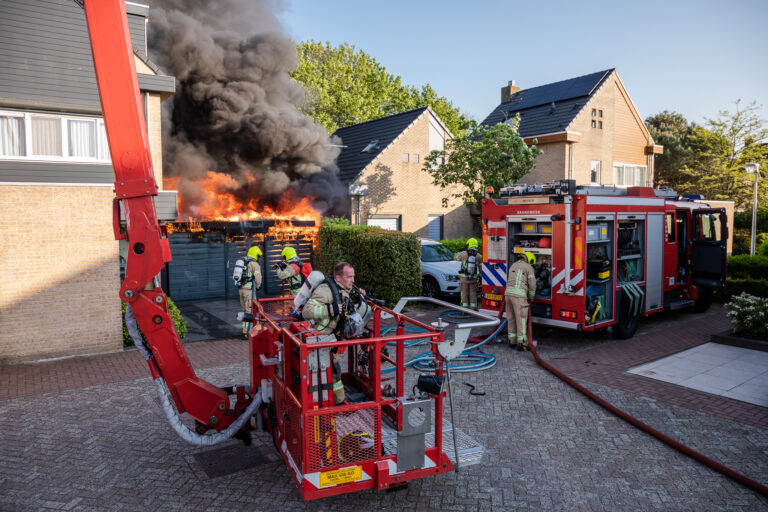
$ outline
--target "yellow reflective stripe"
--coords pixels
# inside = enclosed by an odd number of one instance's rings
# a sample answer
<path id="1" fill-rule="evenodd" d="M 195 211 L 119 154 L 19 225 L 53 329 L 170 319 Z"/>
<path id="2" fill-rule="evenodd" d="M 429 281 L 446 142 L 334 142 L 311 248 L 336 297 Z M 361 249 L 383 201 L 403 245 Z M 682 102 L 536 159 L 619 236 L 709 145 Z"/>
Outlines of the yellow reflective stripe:
<path id="1" fill-rule="evenodd" d="M 523 297 L 527 296 L 527 291 L 524 290 L 516 287 L 508 286 L 505 291 L 505 294 L 510 295 L 516 295 L 523 296 Z"/>
<path id="2" fill-rule="evenodd" d="M 343 385 L 342 381 L 338 381 L 333 383 L 333 390 L 335 391 L 343 389 Z"/>

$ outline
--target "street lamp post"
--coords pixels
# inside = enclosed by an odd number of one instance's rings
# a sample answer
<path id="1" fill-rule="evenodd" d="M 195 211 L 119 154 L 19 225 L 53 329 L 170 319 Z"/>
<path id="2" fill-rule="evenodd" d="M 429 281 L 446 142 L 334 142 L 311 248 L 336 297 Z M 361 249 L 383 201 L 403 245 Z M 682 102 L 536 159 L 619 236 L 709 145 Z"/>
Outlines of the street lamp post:
<path id="1" fill-rule="evenodd" d="M 745 165 L 747 173 L 754 173 L 755 177 L 754 182 L 753 209 L 751 239 L 751 244 L 750 255 L 754 256 L 756 247 L 756 223 L 757 213 L 758 191 L 759 165 L 758 163 L 750 163 Z"/>

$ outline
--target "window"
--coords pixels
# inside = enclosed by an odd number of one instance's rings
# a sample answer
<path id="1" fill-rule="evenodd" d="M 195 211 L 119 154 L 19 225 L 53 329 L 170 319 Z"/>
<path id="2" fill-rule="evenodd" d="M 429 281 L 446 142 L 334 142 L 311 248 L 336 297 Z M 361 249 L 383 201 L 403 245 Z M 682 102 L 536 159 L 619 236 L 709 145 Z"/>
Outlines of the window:
<path id="1" fill-rule="evenodd" d="M 598 121 L 598 128 L 601 129 L 603 128 L 603 123 L 602 121 Z"/>
<path id="2" fill-rule="evenodd" d="M 591 121 L 591 126 L 592 128 L 596 128 L 596 121 L 594 120 Z"/>
<path id="3" fill-rule="evenodd" d="M 0 157 L 18 159 L 93 162 L 109 162 L 110 158 L 107 138 L 103 120 L 99 118 L 79 116 L 69 116 L 15 112 L 0 112 Z"/>
<path id="4" fill-rule="evenodd" d="M 409 162 L 409 154 L 407 153 L 403 153 L 402 157 L 402 161 L 405 162 Z"/>
<path id="5" fill-rule="evenodd" d="M 591 112 L 591 113 L 593 117 L 596 116 L 596 109 L 593 108 Z"/>
<path id="6" fill-rule="evenodd" d="M 602 118 L 603 116 L 603 112 L 604 111 L 600 110 L 598 112 L 598 117 Z"/>
<path id="7" fill-rule="evenodd" d="M 62 143 L 61 120 L 57 117 L 52 117 L 30 116 L 31 126 L 31 150 L 30 154 L 36 156 L 62 156 Z"/>
<path id="8" fill-rule="evenodd" d="M 419 163 L 419 154 L 412 154 L 411 157 L 411 161 L 415 163 Z"/>
<path id="9" fill-rule="evenodd" d="M 704 214 L 699 214 L 695 216 L 696 221 L 695 240 L 712 241 L 720 241 L 721 239 L 722 228 L 719 216 L 709 213 Z"/>
<path id="10" fill-rule="evenodd" d="M 373 139 L 362 151 L 361 149 L 361 153 L 369 153 L 374 151 L 380 149 L 379 143 L 379 139 Z"/>
<path id="11" fill-rule="evenodd" d="M 21 116 L 0 114 L 0 156 L 22 156 L 26 155 L 25 149 L 24 130 L 24 118 Z"/>
<path id="12" fill-rule="evenodd" d="M 614 185 L 622 187 L 637 186 L 646 186 L 646 166 L 623 164 L 616 164 L 615 162 L 613 177 Z"/>
<path id="13" fill-rule="evenodd" d="M 443 238 L 443 215 L 428 215 L 427 238 L 434 240 L 439 240 Z"/>
<path id="14" fill-rule="evenodd" d="M 591 161 L 590 168 L 590 182 L 593 184 L 601 184 L 601 178 L 600 174 L 601 168 L 601 161 Z"/>

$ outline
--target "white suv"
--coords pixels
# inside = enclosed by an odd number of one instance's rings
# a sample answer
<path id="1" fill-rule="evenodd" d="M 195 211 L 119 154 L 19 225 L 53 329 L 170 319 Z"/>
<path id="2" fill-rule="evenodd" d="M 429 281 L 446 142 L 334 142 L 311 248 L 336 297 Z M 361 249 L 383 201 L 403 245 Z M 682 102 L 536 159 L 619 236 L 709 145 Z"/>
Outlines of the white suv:
<path id="1" fill-rule="evenodd" d="M 457 296 L 459 292 L 459 277 L 460 263 L 454 260 L 454 253 L 441 243 L 426 239 L 420 239 L 421 247 L 422 282 L 422 292 L 423 296 L 439 298 L 441 296 Z"/>

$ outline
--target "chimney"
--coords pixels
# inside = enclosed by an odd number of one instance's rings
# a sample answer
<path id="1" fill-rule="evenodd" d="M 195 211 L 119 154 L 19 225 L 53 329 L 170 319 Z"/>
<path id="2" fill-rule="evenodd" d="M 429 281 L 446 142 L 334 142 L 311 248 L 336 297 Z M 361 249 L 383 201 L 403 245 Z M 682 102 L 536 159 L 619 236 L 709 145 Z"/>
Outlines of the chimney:
<path id="1" fill-rule="evenodd" d="M 508 102 L 514 94 L 520 90 L 520 87 L 515 86 L 514 80 L 509 81 L 507 86 L 501 88 L 501 102 L 504 103 Z"/>

